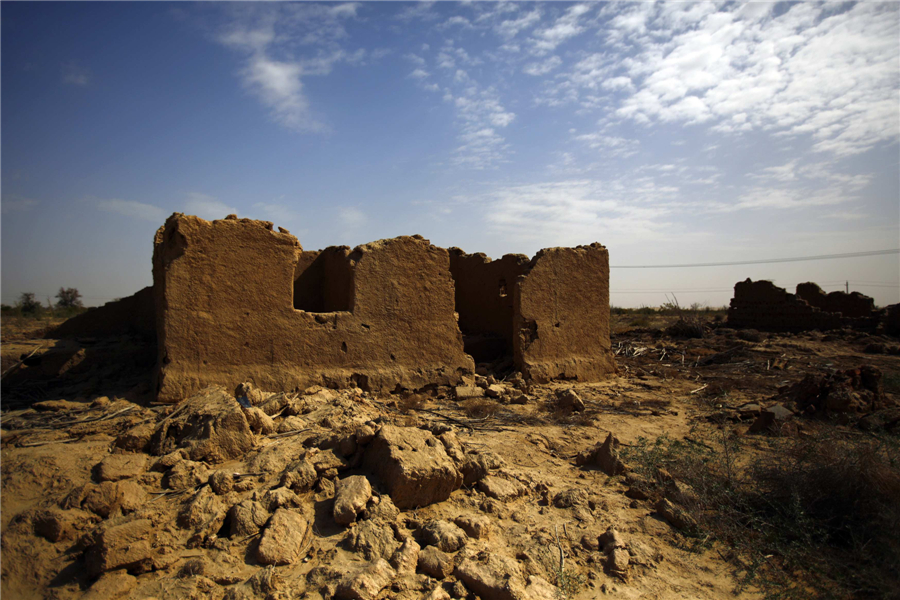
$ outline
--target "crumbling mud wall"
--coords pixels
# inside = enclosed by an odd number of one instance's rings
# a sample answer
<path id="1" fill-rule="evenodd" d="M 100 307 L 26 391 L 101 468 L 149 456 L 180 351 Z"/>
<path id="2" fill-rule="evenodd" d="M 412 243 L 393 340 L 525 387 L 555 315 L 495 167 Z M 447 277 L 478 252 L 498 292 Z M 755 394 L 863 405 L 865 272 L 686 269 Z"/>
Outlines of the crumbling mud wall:
<path id="1" fill-rule="evenodd" d="M 157 387 L 160 401 L 176 402 L 213 383 L 232 389 L 246 380 L 264 389 L 287 390 L 318 384 L 340 387 L 356 384 L 365 389 L 419 388 L 432 383 L 455 383 L 475 366 L 465 352 L 454 309 L 454 286 L 450 275 L 448 252 L 417 236 L 378 241 L 355 248 L 334 248 L 314 253 L 304 252 L 296 238 L 285 232 L 273 231 L 271 223 L 233 217 L 211 222 L 175 213 L 156 234 L 153 265 L 159 356 Z"/>
<path id="2" fill-rule="evenodd" d="M 46 335 L 51 338 L 106 337 L 128 335 L 155 341 L 156 333 L 156 316 L 153 291 L 152 287 L 146 287 L 133 295 L 125 298 L 107 303 L 100 307 L 92 308 L 69 319 Z"/>
<path id="3" fill-rule="evenodd" d="M 530 261 L 525 272 L 518 279 L 514 291 L 514 363 L 527 378 L 540 382 L 556 379 L 573 379 L 581 381 L 603 380 L 616 372 L 615 363 L 610 347 L 609 272 L 608 251 L 601 244 L 572 248 L 551 248 L 542 250 Z"/>
<path id="4" fill-rule="evenodd" d="M 874 299 L 855 291 L 848 294 L 841 291 L 834 291 L 826 294 L 818 285 L 812 282 L 797 284 L 796 295 L 807 302 L 811 306 L 816 307 L 822 311 L 832 313 L 838 313 L 847 318 L 867 318 L 872 316 L 875 308 Z"/>
<path id="5" fill-rule="evenodd" d="M 528 268 L 529 260 L 525 255 L 506 255 L 497 260 L 492 260 L 482 253 L 467 254 L 458 248 L 449 248 L 450 268 L 455 284 L 455 303 L 459 318 L 459 326 L 464 336 L 466 352 L 473 356 L 476 363 L 493 361 L 504 356 L 512 357 L 514 344 L 514 292 L 518 279 Z"/>
<path id="6" fill-rule="evenodd" d="M 734 296 L 730 304 L 727 321 L 730 326 L 741 328 L 751 328 L 763 331 L 776 332 L 797 332 L 815 329 L 822 330 L 841 328 L 841 315 L 822 311 L 818 308 L 811 306 L 805 301 L 768 281 L 763 280 L 755 282 L 749 279 L 735 284 Z"/>
<path id="7" fill-rule="evenodd" d="M 456 306 L 461 330 L 466 338 L 466 348 L 477 362 L 489 362 L 508 355 L 515 368 L 532 380 L 543 382 L 553 379 L 601 380 L 616 372 L 609 336 L 609 280 L 608 251 L 599 244 L 574 248 L 553 248 L 542 250 L 531 261 L 525 255 L 508 255 L 493 261 L 481 253 L 469 255 L 457 248 L 450 249 L 450 265 L 456 288 Z"/>

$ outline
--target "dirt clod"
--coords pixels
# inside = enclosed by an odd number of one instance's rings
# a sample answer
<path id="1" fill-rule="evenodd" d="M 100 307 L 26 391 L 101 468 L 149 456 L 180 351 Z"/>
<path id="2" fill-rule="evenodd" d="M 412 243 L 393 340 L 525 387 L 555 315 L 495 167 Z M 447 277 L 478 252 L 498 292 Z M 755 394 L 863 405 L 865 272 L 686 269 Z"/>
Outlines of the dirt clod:
<path id="1" fill-rule="evenodd" d="M 342 525 L 347 525 L 355 521 L 358 513 L 364 509 L 372 495 L 372 488 L 365 476 L 352 476 L 340 480 L 336 488 L 333 513 L 335 521 Z"/>
<path id="2" fill-rule="evenodd" d="M 299 513 L 286 509 L 278 509 L 271 518 L 266 526 L 259 543 L 256 554 L 257 559 L 261 564 L 270 565 L 285 565 L 293 563 L 302 557 L 308 544 L 310 533 L 310 526 L 306 519 Z"/>

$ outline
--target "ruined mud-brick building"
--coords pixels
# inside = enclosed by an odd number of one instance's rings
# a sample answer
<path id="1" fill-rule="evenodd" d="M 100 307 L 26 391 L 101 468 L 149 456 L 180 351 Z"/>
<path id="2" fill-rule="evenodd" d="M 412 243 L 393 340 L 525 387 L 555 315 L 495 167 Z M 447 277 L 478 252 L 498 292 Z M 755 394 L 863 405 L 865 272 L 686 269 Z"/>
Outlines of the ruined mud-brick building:
<path id="1" fill-rule="evenodd" d="M 523 255 L 506 255 L 494 262 L 481 253 L 470 255 L 457 248 L 450 248 L 450 269 L 455 285 L 455 300 L 460 329 L 464 336 L 466 352 L 478 362 L 490 362 L 506 356 L 511 357 L 516 368 L 528 378 L 537 381 L 556 379 L 599 380 L 616 370 L 609 349 L 609 271 L 607 250 L 599 244 L 574 248 L 553 248 L 541 250 L 532 260 Z"/>
<path id="2" fill-rule="evenodd" d="M 418 389 L 430 384 L 452 384 L 473 371 L 476 362 L 507 358 L 527 377 L 541 382 L 554 378 L 597 380 L 615 372 L 609 339 L 608 252 L 601 245 L 543 250 L 530 260 L 518 254 L 495 261 L 437 247 L 418 235 L 377 241 L 354 248 L 331 247 L 321 251 L 304 251 L 296 238 L 268 222 L 230 217 L 212 222 L 175 213 L 156 234 L 153 262 L 156 331 L 159 356 L 157 386 L 161 401 L 178 401 L 213 383 L 230 389 L 247 380 L 267 390 L 290 390 L 316 384 L 338 387 L 354 385 L 373 390 Z"/>
<path id="3" fill-rule="evenodd" d="M 871 316 L 875 308 L 874 299 L 855 291 L 850 293 L 835 291 L 826 294 L 818 285 L 812 282 L 797 284 L 796 291 L 797 297 L 805 301 L 811 306 L 828 313 L 839 313 L 846 318 L 866 318 Z"/>
<path id="4" fill-rule="evenodd" d="M 890 310 L 875 311 L 873 298 L 857 293 L 832 292 L 826 295 L 815 283 L 808 282 L 797 285 L 796 294 L 792 294 L 766 280 L 755 281 L 749 279 L 735 284 L 734 296 L 731 301 L 728 313 L 728 324 L 734 327 L 755 329 L 772 332 L 796 332 L 812 330 L 828 330 L 846 327 L 868 330 L 873 330 L 891 314 Z"/>

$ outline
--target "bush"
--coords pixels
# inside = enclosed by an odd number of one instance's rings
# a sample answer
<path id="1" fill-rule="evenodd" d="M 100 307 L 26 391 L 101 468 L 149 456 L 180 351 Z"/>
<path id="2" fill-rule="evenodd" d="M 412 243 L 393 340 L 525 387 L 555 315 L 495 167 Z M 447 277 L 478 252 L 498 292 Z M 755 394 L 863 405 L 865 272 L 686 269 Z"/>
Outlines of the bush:
<path id="1" fill-rule="evenodd" d="M 57 308 L 64 309 L 78 308 L 82 307 L 81 294 L 76 288 L 64 288 L 60 287 L 56 297 L 58 301 L 56 305 Z"/>
<path id="2" fill-rule="evenodd" d="M 677 321 L 665 329 L 665 334 L 671 337 L 678 338 L 703 338 L 705 334 L 705 329 L 701 318 L 696 315 L 681 316 Z"/>
<path id="3" fill-rule="evenodd" d="M 721 438 L 713 445 L 674 440 L 664 436 L 652 441 L 641 439 L 634 445 L 623 449 L 623 457 L 659 497 L 671 493 L 672 479 L 688 491 L 678 499 L 699 524 L 694 543 L 720 542 L 733 549 L 728 557 L 743 574 L 740 586 L 755 585 L 768 597 L 812 598 L 817 597 L 900 598 L 900 476 L 900 453 L 896 439 L 871 437 L 849 441 L 839 436 L 837 429 L 827 428 L 809 438 L 771 440 L 771 445 L 748 459 L 738 439 L 722 428 Z"/>
<path id="4" fill-rule="evenodd" d="M 485 419 L 494 415 L 499 411 L 500 405 L 496 401 L 483 398 L 475 398 L 468 400 L 463 403 L 463 410 L 469 418 L 476 419 Z"/>
<path id="5" fill-rule="evenodd" d="M 21 295 L 17 306 L 23 315 L 36 315 L 40 313 L 43 307 L 40 302 L 36 300 L 34 293 L 26 292 Z"/>

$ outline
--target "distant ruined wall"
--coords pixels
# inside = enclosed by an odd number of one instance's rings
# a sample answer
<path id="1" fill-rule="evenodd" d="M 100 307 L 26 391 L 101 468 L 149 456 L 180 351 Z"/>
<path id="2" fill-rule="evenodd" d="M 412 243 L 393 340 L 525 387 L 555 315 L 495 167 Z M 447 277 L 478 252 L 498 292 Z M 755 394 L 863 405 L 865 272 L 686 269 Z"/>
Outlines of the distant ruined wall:
<path id="1" fill-rule="evenodd" d="M 58 338 L 91 337 L 102 337 L 128 335 L 154 340 L 156 336 L 156 314 L 152 287 L 146 287 L 131 296 L 107 303 L 100 307 L 92 308 L 67 320 L 48 334 L 49 337 Z"/>
<path id="2" fill-rule="evenodd" d="M 220 384 L 231 390 L 240 382 L 251 381 L 261 388 L 289 390 L 314 384 L 345 386 L 354 383 L 369 389 L 418 388 L 431 383 L 453 383 L 475 367 L 464 350 L 454 311 L 454 289 L 447 252 L 418 236 L 384 240 L 349 249 L 332 248 L 316 253 L 304 252 L 294 236 L 273 231 L 271 223 L 233 218 L 211 221 L 175 213 L 157 233 L 153 261 L 154 286 L 159 347 L 158 394 L 160 401 L 176 402 L 207 385 Z M 297 303 L 317 310 L 295 310 Z"/>
<path id="3" fill-rule="evenodd" d="M 858 292 L 847 293 L 839 291 L 834 291 L 827 294 L 816 284 L 812 282 L 797 284 L 796 295 L 807 302 L 811 306 L 818 308 L 825 312 L 838 313 L 847 318 L 866 318 L 872 316 L 875 308 L 874 299 Z"/>
<path id="4" fill-rule="evenodd" d="M 576 379 L 580 381 L 598 381 L 617 373 L 610 345 L 609 263 L 607 249 L 596 243 L 575 248 L 552 248 L 541 250 L 530 262 L 526 271 L 518 280 L 514 296 L 514 360 L 517 368 L 528 378 L 540 382 L 556 379 Z"/>
<path id="5" fill-rule="evenodd" d="M 841 315 L 824 312 L 810 305 L 805 301 L 768 281 L 763 280 L 754 282 L 749 279 L 735 284 L 734 296 L 730 304 L 727 321 L 730 326 L 741 328 L 751 328 L 763 331 L 776 332 L 796 332 L 814 329 L 825 330 L 841 328 Z"/>
<path id="6" fill-rule="evenodd" d="M 450 269 L 455 285 L 455 303 L 459 318 L 459 326 L 466 339 L 466 351 L 472 355 L 476 362 L 490 362 L 499 356 L 506 355 L 512 356 L 514 343 L 514 291 L 518 278 L 527 268 L 530 259 L 523 255 L 507 255 L 493 261 L 483 253 L 467 254 L 458 248 L 450 248 Z"/>

